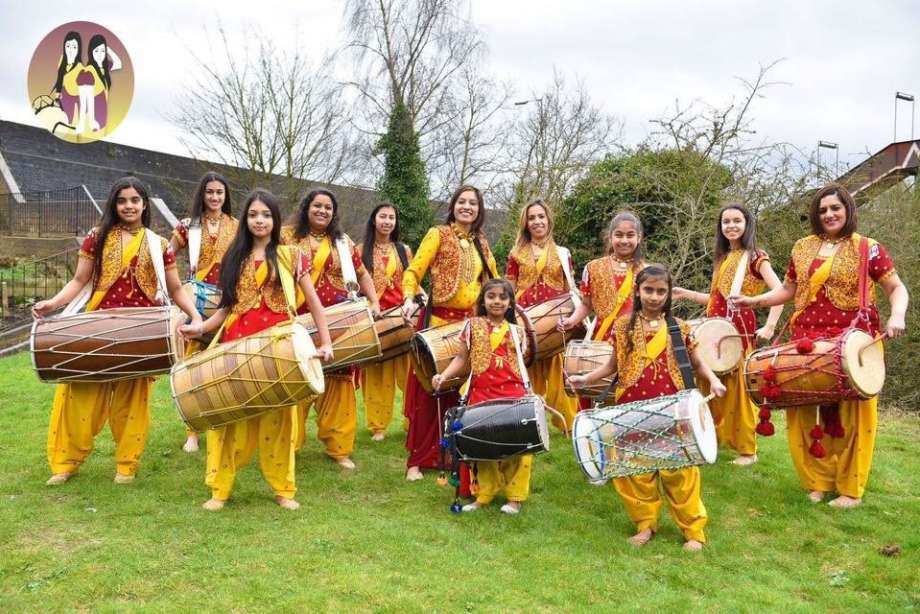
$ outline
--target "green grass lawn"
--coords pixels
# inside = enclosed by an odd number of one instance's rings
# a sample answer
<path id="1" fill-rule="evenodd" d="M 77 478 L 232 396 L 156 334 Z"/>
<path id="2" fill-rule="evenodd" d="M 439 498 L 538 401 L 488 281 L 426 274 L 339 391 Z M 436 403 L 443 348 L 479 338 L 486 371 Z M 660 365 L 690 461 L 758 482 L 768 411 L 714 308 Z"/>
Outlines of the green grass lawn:
<path id="1" fill-rule="evenodd" d="M 632 528 L 612 488 L 590 487 L 581 476 L 568 442 L 556 434 L 552 452 L 536 458 L 531 498 L 517 518 L 500 514 L 496 505 L 475 514 L 450 514 L 451 491 L 436 486 L 434 476 L 413 484 L 403 481 L 404 458 L 400 425 L 396 420 L 385 443 L 374 444 L 362 428 L 354 457 L 359 469 L 347 475 L 325 458 L 313 437 L 298 457 L 299 512 L 278 509 L 254 463 L 241 472 L 233 499 L 220 514 L 199 509 L 209 494 L 204 485 L 203 452 L 190 456 L 179 450 L 185 433 L 172 405 L 165 378 L 158 381 L 153 406 L 153 426 L 137 481 L 125 487 L 113 484 L 113 445 L 107 428 L 97 439 L 97 448 L 76 479 L 60 487 L 46 487 L 45 435 L 53 387 L 38 382 L 25 352 L 0 362 L 0 611 L 232 610 L 430 612 L 531 611 L 884 612 L 920 609 L 920 463 L 917 459 L 918 416 L 883 415 L 874 466 L 864 506 L 848 512 L 808 503 L 795 478 L 782 435 L 762 441 L 761 462 L 750 469 L 732 466 L 730 452 L 703 470 L 704 500 L 710 515 L 707 549 L 701 555 L 682 552 L 680 534 L 664 512 L 659 536 L 643 550 L 626 544 Z M 882 556 L 880 546 L 900 544 L 900 556 Z"/>

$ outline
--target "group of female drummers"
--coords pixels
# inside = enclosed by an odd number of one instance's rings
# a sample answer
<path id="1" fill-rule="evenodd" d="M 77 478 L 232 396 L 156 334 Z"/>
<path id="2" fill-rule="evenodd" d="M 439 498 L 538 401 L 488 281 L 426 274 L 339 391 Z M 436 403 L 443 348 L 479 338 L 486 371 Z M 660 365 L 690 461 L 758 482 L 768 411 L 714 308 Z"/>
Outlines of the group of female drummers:
<path id="1" fill-rule="evenodd" d="M 162 241 L 168 293 L 191 320 L 180 330 L 190 338 L 214 332 L 222 342 L 250 335 L 289 318 L 292 311 L 312 313 L 320 335 L 319 353 L 327 362 L 333 356 L 324 311 L 360 289 L 375 316 L 401 305 L 406 318 L 418 316 L 418 330 L 467 320 L 460 355 L 472 365 L 474 386 L 520 391 L 528 373 L 533 390 L 560 413 L 555 425 L 568 435 L 579 406 L 565 394 L 561 355 L 533 362 L 524 374 L 511 364 L 515 305 L 528 308 L 573 292 L 578 298 L 570 315 L 558 319 L 558 330 L 570 334 L 587 321 L 587 338 L 614 346 L 609 363 L 577 379 L 580 384 L 619 372 L 612 401 L 619 403 L 670 394 L 689 385 L 676 366 L 674 340 L 665 334 L 673 300 L 689 300 L 706 306 L 706 317 L 729 318 L 742 335 L 746 353 L 773 336 L 785 302 L 793 302 L 791 338 L 830 338 L 855 325 L 874 335 L 882 329 L 872 286 L 860 302 L 860 275 L 879 284 L 890 299 L 891 315 L 883 330 L 889 339 L 903 334 L 908 294 L 883 246 L 856 233 L 856 205 L 841 186 L 830 185 L 818 191 L 810 207 L 812 234 L 796 242 L 784 282 L 774 273 L 767 255 L 755 245 L 755 217 L 740 203 L 723 207 L 716 223 L 712 281 L 708 294 L 673 286 L 668 270 L 643 260 L 644 229 L 637 215 L 626 211 L 615 214 L 604 237 L 605 255 L 586 264 L 579 289 L 574 288 L 570 253 L 553 241 L 553 211 L 539 199 L 523 207 L 517 240 L 508 259 L 504 284 L 494 284 L 499 272 L 483 230 L 486 211 L 480 190 L 463 185 L 451 196 L 445 223 L 429 229 L 414 255 L 399 239 L 399 211 L 384 203 L 371 212 L 362 244 L 356 246 L 339 228 L 339 206 L 332 192 L 315 189 L 302 200 L 293 225 L 283 227 L 276 197 L 260 189 L 248 195 L 238 220 L 232 216 L 227 182 L 211 172 L 202 179 L 189 219 L 176 228 L 171 247 Z M 318 434 L 328 456 L 349 470 L 357 432 L 356 382 L 360 382 L 372 439 L 381 441 L 391 419 L 396 387 L 404 390 L 408 481 L 423 480 L 423 469 L 444 468 L 441 430 L 445 412 L 459 401 L 458 393 L 428 394 L 403 356 L 381 363 L 327 373 L 326 391 L 315 400 Z M 150 259 L 140 247 L 149 218 L 148 194 L 136 179 L 126 179 L 114 184 L 101 225 L 85 239 L 75 277 L 53 298 L 34 305 L 36 319 L 66 304 L 88 283 L 94 292 L 87 309 L 156 304 L 157 294 Z M 848 508 L 861 502 L 871 463 L 877 419 L 877 399 L 872 398 L 787 410 L 788 445 L 801 482 L 814 502 L 835 491 L 831 505 Z M 93 438 L 108 417 L 117 443 L 118 483 L 134 477 L 149 425 L 150 377 L 107 384 L 60 384 L 56 392 L 48 436 L 49 484 L 63 483 L 76 473 L 92 448 Z M 284 408 L 208 432 L 206 481 L 212 492 L 204 507 L 219 510 L 231 494 L 235 473 L 258 448 L 263 472 L 281 506 L 295 509 L 294 453 L 302 445 L 309 406 Z M 640 546 L 655 535 L 662 490 L 690 550 L 702 548 L 707 513 L 700 498 L 699 471 L 676 470 L 614 481 L 638 532 L 630 540 Z M 720 441 L 737 451 L 736 465 L 757 462 L 755 431 L 766 435 L 772 427 L 750 398 L 741 369 L 717 377 L 698 357 L 688 325 L 679 323 L 702 388 L 715 394 L 711 407 Z M 188 247 L 197 258 L 189 271 L 196 282 L 218 286 L 222 292 L 217 311 L 205 320 L 180 287 L 173 251 Z M 510 503 L 501 509 L 515 514 L 528 490 L 498 469 L 490 471 L 488 500 L 504 487 Z M 758 328 L 754 308 L 771 307 L 765 326 Z M 294 305 L 282 286 L 292 280 L 299 290 Z M 476 495 L 477 484 L 466 475 L 464 493 Z M 814 455 L 817 423 L 824 455 Z M 190 432 L 185 450 L 197 450 L 197 436 Z M 421 288 L 427 275 L 431 283 L 428 297 Z"/>

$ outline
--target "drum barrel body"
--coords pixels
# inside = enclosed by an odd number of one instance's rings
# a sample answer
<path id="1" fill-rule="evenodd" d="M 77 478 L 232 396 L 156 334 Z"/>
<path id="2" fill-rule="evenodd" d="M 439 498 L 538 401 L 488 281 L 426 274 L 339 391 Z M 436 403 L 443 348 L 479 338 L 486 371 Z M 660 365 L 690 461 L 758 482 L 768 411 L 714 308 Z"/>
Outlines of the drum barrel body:
<path id="1" fill-rule="evenodd" d="M 381 354 L 379 361 L 383 362 L 404 355 L 410 351 L 412 338 L 415 332 L 419 312 L 418 308 L 411 318 L 407 320 L 403 315 L 401 306 L 396 306 L 382 312 L 380 317 L 374 324 L 381 345 Z"/>
<path id="2" fill-rule="evenodd" d="M 362 299 L 357 301 L 349 301 L 330 306 L 324 309 L 334 354 L 333 361 L 323 364 L 323 370 L 327 373 L 364 362 L 378 360 L 381 355 L 381 346 L 370 309 L 366 300 Z M 311 314 L 308 313 L 297 317 L 296 321 L 306 328 L 316 345 L 320 344 L 319 334 Z"/>
<path id="3" fill-rule="evenodd" d="M 432 376 L 443 372 L 455 356 L 459 353 L 461 340 L 460 335 L 466 321 L 458 321 L 416 332 L 412 337 L 410 358 L 417 378 L 423 389 L 430 394 L 434 393 L 431 383 Z M 443 393 L 459 389 L 470 375 L 468 370 L 456 377 L 442 383 L 439 392 Z"/>
<path id="4" fill-rule="evenodd" d="M 548 451 L 550 446 L 543 402 L 537 396 L 529 396 L 518 399 L 497 399 L 470 406 L 460 406 L 452 409 L 447 420 L 461 423 L 461 428 L 452 433 L 458 453 L 463 461 L 496 461 L 522 454 L 533 454 Z M 452 424 L 448 424 L 444 432 L 449 432 Z"/>
<path id="5" fill-rule="evenodd" d="M 570 293 L 566 293 L 524 309 L 532 323 L 536 338 L 536 347 L 535 360 L 543 360 L 565 351 L 567 341 L 583 338 L 586 329 L 581 325 L 569 331 L 561 332 L 557 328 L 560 317 L 565 318 L 569 316 L 574 312 L 575 304 Z"/>
<path id="6" fill-rule="evenodd" d="M 617 375 L 613 374 L 591 385 L 575 388 L 568 382 L 568 377 L 579 375 L 584 375 L 607 363 L 613 351 L 613 346 L 604 341 L 573 341 L 566 347 L 563 370 L 566 376 L 565 391 L 569 396 L 579 396 L 592 399 L 602 396 L 608 390 L 612 391 L 611 383 Z"/>
<path id="7" fill-rule="evenodd" d="M 191 280 L 183 284 L 183 289 L 192 300 L 197 310 L 205 320 L 216 312 L 221 299 L 222 292 L 219 286 L 195 280 Z"/>

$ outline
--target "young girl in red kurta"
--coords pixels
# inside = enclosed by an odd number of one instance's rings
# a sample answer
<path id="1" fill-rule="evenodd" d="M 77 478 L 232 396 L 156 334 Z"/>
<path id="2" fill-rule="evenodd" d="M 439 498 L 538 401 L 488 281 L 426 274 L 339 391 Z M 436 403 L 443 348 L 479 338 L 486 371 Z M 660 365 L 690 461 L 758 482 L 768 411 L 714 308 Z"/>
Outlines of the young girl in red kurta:
<path id="1" fill-rule="evenodd" d="M 238 220 L 232 216 L 231 198 L 227 182 L 222 176 L 214 172 L 208 172 L 200 180 L 194 196 L 190 218 L 183 219 L 175 228 L 170 243 L 176 253 L 186 248 L 192 251 L 189 245 L 189 229 L 196 224 L 200 230 L 197 259 L 189 264 L 189 278 L 195 286 L 214 287 L 219 286 L 220 274 L 220 262 L 237 232 Z M 182 448 L 185 452 L 192 453 L 199 450 L 198 434 L 192 430 L 187 430 L 187 439 Z M 202 343 L 190 340 L 186 345 L 186 356 L 196 353 L 205 347 Z"/>
<path id="2" fill-rule="evenodd" d="M 810 206 L 810 223 L 813 234 L 795 242 L 784 284 L 762 295 L 731 297 L 734 303 L 746 307 L 771 306 L 793 301 L 795 310 L 790 319 L 792 339 L 834 338 L 853 324 L 875 336 L 881 328 L 873 281 L 878 283 L 887 295 L 892 310 L 884 331 L 890 339 L 904 333 L 908 293 L 884 247 L 876 241 L 857 234 L 857 212 L 854 198 L 842 186 L 831 184 L 817 191 Z M 872 461 L 877 425 L 877 397 L 786 410 L 787 434 L 790 452 L 802 486 L 809 491 L 809 499 L 817 504 L 827 493 L 835 491 L 840 495 L 829 502 L 833 507 L 850 508 L 861 504 Z M 863 266 L 867 277 L 867 317 L 856 319 L 860 309 L 859 275 Z M 861 256 L 864 241 L 866 254 Z"/>
<path id="3" fill-rule="evenodd" d="M 469 319 L 461 335 L 462 342 L 459 352 L 444 371 L 432 377 L 432 385 L 436 391 L 442 382 L 458 376 L 466 370 L 472 370 L 466 404 L 472 405 L 495 399 L 516 399 L 525 396 L 525 388 L 520 369 L 520 363 L 511 332 L 512 325 L 517 328 L 519 338 L 523 344 L 524 334 L 516 324 L 514 291 L 509 282 L 501 279 L 491 279 L 484 283 L 477 304 L 477 316 Z M 479 487 L 476 502 L 463 506 L 463 512 L 472 512 L 489 503 L 503 491 L 508 501 L 500 510 L 505 513 L 518 514 L 529 493 L 533 454 L 523 454 L 500 461 L 476 461 L 474 471 L 477 476 Z"/>
<path id="4" fill-rule="evenodd" d="M 147 242 L 146 228 L 150 219 L 150 205 L 146 189 L 135 177 L 126 177 L 116 182 L 111 189 L 100 226 L 92 231 L 83 242 L 74 278 L 53 298 L 35 303 L 33 317 L 40 318 L 69 303 L 88 284 L 92 283 L 93 294 L 86 306 L 86 312 L 121 307 L 149 307 L 157 305 L 158 282 Z M 116 443 L 116 483 L 127 483 L 133 481 L 145 444 L 150 424 L 149 399 L 154 377 L 140 377 L 110 382 L 75 382 L 57 384 L 49 426 L 47 449 L 52 475 L 47 484 L 52 485 L 64 483 L 75 474 L 92 450 L 94 438 L 108 420 Z M 201 322 L 191 300 L 182 290 L 173 254 L 165 239 L 160 238 L 160 245 L 153 247 L 163 253 L 166 289 L 175 302 L 194 322 Z"/>
<path id="5" fill-rule="evenodd" d="M 705 293 L 674 287 L 673 295 L 674 300 L 685 299 L 706 306 L 706 317 L 730 318 L 742 337 L 745 356 L 754 349 L 754 338 L 768 341 L 773 337 L 776 323 L 782 313 L 782 306 L 772 308 L 764 326 L 758 329 L 756 315 L 753 309 L 729 305 L 728 297 L 736 279 L 742 282 L 738 291 L 747 296 L 761 292 L 765 283 L 771 290 L 782 284 L 770 265 L 769 256 L 755 245 L 755 218 L 747 208 L 739 204 L 730 204 L 721 209 L 717 223 L 713 273 L 710 293 Z M 736 370 L 720 377 L 728 390 L 724 398 L 713 400 L 709 403 L 720 443 L 727 444 L 740 454 L 732 463 L 745 466 L 757 462 L 756 429 L 758 409 L 750 398 L 745 381 L 743 365 L 739 364 Z M 743 259 L 747 260 L 746 270 L 737 271 Z M 706 386 L 701 382 L 701 390 L 706 394 Z"/>
<path id="6" fill-rule="evenodd" d="M 183 326 L 179 329 L 184 335 L 197 336 L 217 330 L 222 342 L 243 338 L 289 320 L 297 305 L 289 304 L 282 287 L 281 275 L 289 275 L 302 292 L 316 324 L 322 342 L 316 353 L 326 362 L 332 358 L 331 343 L 322 307 L 310 280 L 310 263 L 298 249 L 280 245 L 281 214 L 275 196 L 263 190 L 256 190 L 248 197 L 241 213 L 243 222 L 222 263 L 221 281 L 222 295 L 219 309 L 204 323 Z M 258 447 L 261 472 L 276 494 L 276 502 L 285 509 L 296 509 L 300 506 L 295 500 L 294 452 L 299 424 L 296 418 L 296 405 L 276 409 L 208 431 L 206 484 L 211 488 L 212 496 L 202 507 L 210 511 L 220 510 L 231 495 L 237 471 L 248 463 Z"/>
<path id="7" fill-rule="evenodd" d="M 583 376 L 572 377 L 573 385 L 591 384 L 617 372 L 618 378 L 615 394 L 616 403 L 620 404 L 672 395 L 685 388 L 667 327 L 667 320 L 671 313 L 671 274 L 660 265 L 650 265 L 638 274 L 632 303 L 637 307 L 630 315 L 619 318 L 615 324 L 613 338 L 614 351 L 606 364 Z M 660 489 L 664 491 L 672 516 L 685 537 L 685 550 L 701 550 L 705 541 L 704 528 L 708 517 L 700 495 L 700 472 L 696 466 L 613 479 L 613 483 L 638 531 L 629 541 L 638 546 L 646 544 L 654 535 L 657 529 L 659 511 L 662 503 Z M 677 319 L 696 372 L 710 383 L 710 391 L 718 397 L 725 395 L 725 386 L 699 358 L 689 339 L 689 326 Z"/>

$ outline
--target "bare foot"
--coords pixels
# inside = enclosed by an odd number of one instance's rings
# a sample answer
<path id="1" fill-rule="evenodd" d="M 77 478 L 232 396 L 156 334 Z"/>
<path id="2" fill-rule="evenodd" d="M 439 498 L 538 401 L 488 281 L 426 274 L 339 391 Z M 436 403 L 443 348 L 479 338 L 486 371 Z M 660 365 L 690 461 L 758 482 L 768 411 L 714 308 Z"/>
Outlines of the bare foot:
<path id="1" fill-rule="evenodd" d="M 53 486 L 62 484 L 69 480 L 75 474 L 71 472 L 64 472 L 62 473 L 53 474 L 46 482 L 46 485 Z"/>
<path id="2" fill-rule="evenodd" d="M 647 544 L 654 536 L 654 532 L 650 529 L 644 529 L 639 532 L 628 539 L 629 543 L 635 546 L 643 546 Z"/>
<path id="3" fill-rule="evenodd" d="M 202 508 L 208 511 L 218 511 L 224 508 L 226 502 L 227 501 L 215 498 L 211 498 L 203 504 L 202 503 Z"/>
<path id="4" fill-rule="evenodd" d="M 482 506 L 477 502 L 473 502 L 465 505 L 461 508 L 463 512 L 471 512 L 479 510 Z"/>
<path id="5" fill-rule="evenodd" d="M 756 454 L 752 455 L 741 455 L 732 461 L 732 464 L 740 466 L 749 466 L 756 463 L 759 460 Z"/>
<path id="6" fill-rule="evenodd" d="M 349 470 L 354 470 L 356 467 L 354 462 L 348 457 L 335 458 L 336 463 L 342 468 Z"/>
<path id="7" fill-rule="evenodd" d="M 385 434 L 382 432 L 377 432 L 372 435 L 371 439 L 376 442 L 380 442 L 385 440 Z"/>
<path id="8" fill-rule="evenodd" d="M 291 498 L 280 496 L 276 496 L 275 500 L 278 505 L 284 509 L 291 510 L 295 510 L 299 509 L 300 505 L 297 501 Z"/>
<path id="9" fill-rule="evenodd" d="M 835 508 L 848 509 L 858 507 L 863 501 L 859 498 L 855 498 L 843 495 L 841 495 L 831 501 L 827 504 Z"/>
<path id="10" fill-rule="evenodd" d="M 194 453 L 199 451 L 199 442 L 197 434 L 189 435 L 182 447 L 182 450 L 187 453 Z"/>
<path id="11" fill-rule="evenodd" d="M 702 551 L 704 546 L 702 542 L 695 540 L 690 539 L 686 541 L 683 546 L 684 551 L 697 552 Z"/>
<path id="12" fill-rule="evenodd" d="M 423 474 L 420 468 L 413 466 L 414 467 L 409 467 L 406 473 L 406 481 L 418 481 L 423 479 Z"/>
<path id="13" fill-rule="evenodd" d="M 500 509 L 501 512 L 508 514 L 517 514 L 521 512 L 522 506 L 521 502 L 517 501 L 510 501 L 503 505 Z"/>
<path id="14" fill-rule="evenodd" d="M 134 475 L 128 475 L 116 473 L 114 479 L 114 483 L 119 484 L 128 484 L 134 481 L 135 477 Z"/>
<path id="15" fill-rule="evenodd" d="M 825 493 L 821 491 L 814 490 L 809 492 L 808 499 L 813 503 L 818 503 L 822 501 L 824 497 Z"/>

